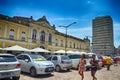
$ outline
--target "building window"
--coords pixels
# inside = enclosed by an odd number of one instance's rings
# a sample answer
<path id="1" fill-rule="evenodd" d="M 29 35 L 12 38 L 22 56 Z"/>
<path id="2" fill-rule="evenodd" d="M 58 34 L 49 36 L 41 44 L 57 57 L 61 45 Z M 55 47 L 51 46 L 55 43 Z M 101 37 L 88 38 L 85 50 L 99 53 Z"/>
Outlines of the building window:
<path id="1" fill-rule="evenodd" d="M 33 29 L 32 39 L 36 40 L 37 30 Z"/>
<path id="2" fill-rule="evenodd" d="M 56 46 L 58 46 L 58 39 L 56 39 Z"/>
<path id="3" fill-rule="evenodd" d="M 52 42 L 52 34 L 50 33 L 49 35 L 48 42 Z"/>
<path id="4" fill-rule="evenodd" d="M 43 31 L 41 31 L 41 35 L 40 39 L 41 41 L 45 41 L 45 32 Z"/>
<path id="5" fill-rule="evenodd" d="M 0 38 L 1 36 L 2 30 L 0 26 Z"/>
<path id="6" fill-rule="evenodd" d="M 22 41 L 26 41 L 25 40 L 26 35 L 25 32 L 22 32 Z"/>
<path id="7" fill-rule="evenodd" d="M 80 44 L 80 48 L 81 50 L 81 46 Z"/>
<path id="8" fill-rule="evenodd" d="M 61 47 L 63 47 L 63 40 L 61 40 Z"/>
<path id="9" fill-rule="evenodd" d="M 70 48 L 72 48 L 72 42 L 70 42 Z"/>
<path id="10" fill-rule="evenodd" d="M 9 39 L 12 39 L 13 41 L 14 37 L 14 32 L 15 34 L 14 29 L 10 29 L 9 35 Z"/>
<path id="11" fill-rule="evenodd" d="M 74 44 L 74 49 L 75 47 L 75 42 Z"/>

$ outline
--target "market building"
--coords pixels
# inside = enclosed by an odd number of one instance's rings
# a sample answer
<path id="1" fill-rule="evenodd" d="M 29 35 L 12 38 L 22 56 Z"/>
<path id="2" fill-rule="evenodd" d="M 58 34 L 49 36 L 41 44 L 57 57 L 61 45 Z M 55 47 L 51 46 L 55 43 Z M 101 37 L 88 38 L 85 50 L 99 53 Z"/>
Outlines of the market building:
<path id="1" fill-rule="evenodd" d="M 3 48 L 11 46 L 18 45 L 26 48 L 31 49 L 38 47 L 46 49 L 52 51 L 60 50 L 64 50 L 65 48 L 65 40 L 66 34 L 64 34 L 56 30 L 55 25 L 51 26 L 49 22 L 47 20 L 45 16 L 37 20 L 34 20 L 32 17 L 32 15 L 30 18 L 26 17 L 21 17 L 17 16 L 11 17 L 0 14 L 0 47 Z M 82 39 L 69 35 L 67 35 L 67 50 L 76 51 L 80 51 L 89 52 L 90 50 L 90 40 L 87 38 Z"/>

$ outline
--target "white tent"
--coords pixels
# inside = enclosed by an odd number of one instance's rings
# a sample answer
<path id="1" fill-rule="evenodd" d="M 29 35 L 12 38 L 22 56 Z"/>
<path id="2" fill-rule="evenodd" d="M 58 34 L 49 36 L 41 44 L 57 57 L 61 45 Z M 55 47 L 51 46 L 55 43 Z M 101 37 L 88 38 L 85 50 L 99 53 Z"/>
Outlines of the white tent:
<path id="1" fill-rule="evenodd" d="M 65 52 L 68 53 L 74 53 L 76 52 L 70 51 Z"/>
<path id="2" fill-rule="evenodd" d="M 48 51 L 48 50 L 37 47 L 38 48 L 35 48 L 28 51 L 33 52 L 46 52 L 47 53 L 51 51 Z"/>
<path id="3" fill-rule="evenodd" d="M 91 55 L 96 54 L 91 52 L 87 54 Z"/>
<path id="4" fill-rule="evenodd" d="M 9 47 L 1 49 L 3 50 L 7 50 L 8 52 L 8 50 L 15 51 L 29 51 L 29 49 L 21 47 L 21 46 L 16 45 L 14 46 Z"/>
<path id="5" fill-rule="evenodd" d="M 54 53 L 65 53 L 65 50 L 57 50 L 59 51 L 55 51 Z"/>
<path id="6" fill-rule="evenodd" d="M 85 52 L 79 52 L 82 54 L 88 54 Z"/>
<path id="7" fill-rule="evenodd" d="M 75 53 L 80 54 L 82 54 L 78 51 L 75 51 Z"/>

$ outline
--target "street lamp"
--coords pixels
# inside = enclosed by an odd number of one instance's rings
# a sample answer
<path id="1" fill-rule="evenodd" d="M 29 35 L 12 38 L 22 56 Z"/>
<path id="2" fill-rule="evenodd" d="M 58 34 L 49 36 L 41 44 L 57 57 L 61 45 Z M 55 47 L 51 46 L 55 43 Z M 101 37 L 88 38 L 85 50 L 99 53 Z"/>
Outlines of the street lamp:
<path id="1" fill-rule="evenodd" d="M 67 42 L 67 28 L 74 24 L 78 23 L 76 22 L 74 22 L 66 26 L 58 26 L 60 27 L 64 27 L 66 29 L 66 33 L 65 44 L 65 52 L 66 54 Z"/>

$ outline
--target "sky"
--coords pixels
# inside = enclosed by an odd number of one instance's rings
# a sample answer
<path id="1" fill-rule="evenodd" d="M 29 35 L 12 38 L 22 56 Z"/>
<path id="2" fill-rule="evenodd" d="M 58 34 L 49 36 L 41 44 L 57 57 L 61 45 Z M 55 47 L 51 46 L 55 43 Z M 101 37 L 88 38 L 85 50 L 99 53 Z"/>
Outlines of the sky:
<path id="1" fill-rule="evenodd" d="M 120 0 L 0 0 L 0 14 L 3 14 L 11 17 L 16 16 L 28 17 L 33 16 L 33 19 L 36 20 L 42 17 L 42 16 L 46 16 L 47 20 L 50 22 L 51 26 L 54 24 L 55 24 L 57 30 L 63 33 L 65 33 L 65 29 L 58 26 L 66 26 L 73 22 L 77 22 L 77 23 L 70 26 L 69 27 L 67 31 L 68 31 L 68 35 L 71 35 L 82 39 L 86 36 L 89 36 L 90 40 L 92 40 L 92 19 L 99 16 L 104 16 L 108 15 L 112 17 L 113 21 L 114 35 L 114 43 L 115 47 L 118 47 L 120 44 L 120 32 L 119 34 L 120 28 L 120 4 L 119 6 Z"/>

